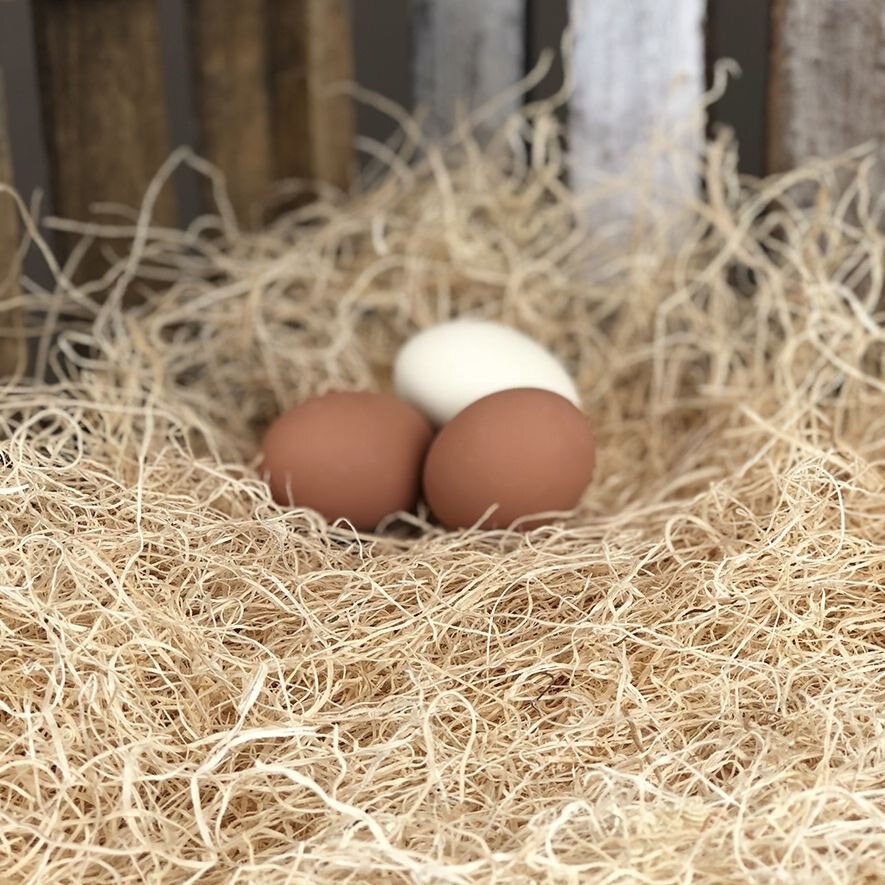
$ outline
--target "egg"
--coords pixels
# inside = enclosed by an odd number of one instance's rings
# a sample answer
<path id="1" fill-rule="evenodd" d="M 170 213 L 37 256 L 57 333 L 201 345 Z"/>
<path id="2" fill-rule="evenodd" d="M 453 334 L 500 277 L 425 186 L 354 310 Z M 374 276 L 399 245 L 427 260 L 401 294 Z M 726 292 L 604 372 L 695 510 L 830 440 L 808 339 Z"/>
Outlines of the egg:
<path id="1" fill-rule="evenodd" d="M 372 530 L 386 517 L 397 512 L 412 510 L 419 498 L 422 466 L 433 432 L 429 421 L 411 406 L 388 394 L 368 392 L 332 392 L 309 400 L 279 416 L 268 429 L 262 441 L 261 473 L 269 484 L 273 498 L 280 504 L 313 509 L 330 521 L 344 518 L 359 530 Z"/>
<path id="2" fill-rule="evenodd" d="M 397 354 L 393 370 L 393 381 L 396 394 L 412 404 L 440 427 L 472 403 L 489 394 L 506 389 L 529 387 L 547 390 L 558 394 L 577 406 L 581 402 L 575 384 L 557 358 L 537 342 L 515 329 L 495 322 L 470 319 L 457 319 L 428 328 L 412 337 Z"/>
<path id="3" fill-rule="evenodd" d="M 546 390 L 521 388 L 494 393 L 469 405 L 439 432 L 429 450 L 423 472 L 423 490 L 428 506 L 444 528 L 453 529 L 474 526 L 493 505 L 496 509 L 480 524 L 482 528 L 504 528 L 519 519 L 551 511 L 568 511 L 576 506 L 592 478 L 595 464 L 595 439 L 588 418 L 567 398 Z M 544 522 L 541 518 L 520 523 L 520 528 L 531 528 Z"/>

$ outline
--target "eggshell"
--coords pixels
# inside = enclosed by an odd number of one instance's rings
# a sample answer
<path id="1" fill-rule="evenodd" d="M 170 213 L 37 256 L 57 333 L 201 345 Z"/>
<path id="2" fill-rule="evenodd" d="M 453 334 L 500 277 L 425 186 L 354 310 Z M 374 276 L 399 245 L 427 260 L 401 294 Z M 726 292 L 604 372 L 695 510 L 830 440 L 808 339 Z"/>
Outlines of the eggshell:
<path id="1" fill-rule="evenodd" d="M 523 388 L 494 393 L 468 406 L 439 432 L 428 453 L 423 474 L 424 495 L 431 511 L 447 529 L 474 526 L 491 506 L 497 505 L 495 511 L 481 524 L 483 528 L 507 527 L 517 519 L 551 511 L 569 511 L 577 504 L 591 480 L 595 464 L 595 441 L 588 418 L 566 398 L 548 391 Z M 527 520 L 520 528 L 536 527 L 542 520 Z"/>
<path id="2" fill-rule="evenodd" d="M 581 402 L 575 384 L 556 357 L 534 340 L 513 328 L 493 322 L 468 319 L 458 319 L 426 329 L 410 339 L 398 353 L 393 370 L 394 387 L 398 396 L 411 403 L 440 427 L 465 408 L 482 397 L 501 390 L 524 387 L 543 389 L 559 394 L 577 406 Z"/>
<path id="3" fill-rule="evenodd" d="M 412 407 L 391 395 L 367 392 L 333 392 L 307 401 L 280 416 L 268 429 L 262 443 L 262 473 L 269 483 L 273 497 L 280 504 L 314 509 L 331 521 L 345 517 L 359 530 L 372 530 L 386 516 L 413 508 L 419 496 L 422 464 L 433 433 L 428 420 Z"/>

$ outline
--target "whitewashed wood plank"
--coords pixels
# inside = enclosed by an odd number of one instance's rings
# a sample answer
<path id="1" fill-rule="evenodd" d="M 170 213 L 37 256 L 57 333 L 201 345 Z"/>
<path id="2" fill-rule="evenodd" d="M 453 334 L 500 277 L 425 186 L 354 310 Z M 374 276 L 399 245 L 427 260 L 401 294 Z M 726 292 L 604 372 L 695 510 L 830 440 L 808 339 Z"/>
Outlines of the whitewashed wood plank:
<path id="1" fill-rule="evenodd" d="M 577 191 L 585 190 L 603 176 L 622 175 L 626 188 L 617 188 L 617 195 L 593 208 L 595 222 L 634 224 L 660 206 L 668 211 L 694 199 L 699 190 L 698 159 L 704 141 L 704 117 L 701 105 L 705 76 L 704 20 L 706 0 L 570 0 L 570 10 L 574 36 L 572 65 L 575 84 L 569 110 L 571 179 Z"/>
<path id="2" fill-rule="evenodd" d="M 768 132 L 768 156 L 770 171 L 787 170 L 812 157 L 827 158 L 867 141 L 879 140 L 880 156 L 885 160 L 885 45 L 885 3 L 879 0 L 775 0 L 773 10 Z"/>
<path id="3" fill-rule="evenodd" d="M 525 0 L 413 0 L 414 39 L 414 78 L 416 103 L 430 111 L 429 126 L 437 132 L 449 132 L 456 122 L 458 110 L 473 110 L 500 94 L 524 75 L 524 40 Z M 518 105 L 516 100 L 505 105 L 483 128 L 487 130 Z"/>

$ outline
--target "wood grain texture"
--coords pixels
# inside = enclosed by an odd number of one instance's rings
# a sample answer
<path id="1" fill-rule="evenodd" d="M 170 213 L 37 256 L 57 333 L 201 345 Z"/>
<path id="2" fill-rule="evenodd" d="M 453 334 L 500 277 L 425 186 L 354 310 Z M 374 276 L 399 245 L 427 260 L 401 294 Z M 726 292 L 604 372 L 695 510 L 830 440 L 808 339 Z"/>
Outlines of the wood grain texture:
<path id="1" fill-rule="evenodd" d="M 293 177 L 315 179 L 343 188 L 349 187 L 355 171 L 353 99 L 339 88 L 353 77 L 354 66 L 349 4 L 344 0 L 269 0 L 269 50 L 274 153 L 278 177 Z"/>
<path id="2" fill-rule="evenodd" d="M 265 0 L 192 0 L 190 7 L 194 76 L 194 92 L 200 131 L 200 152 L 222 169 L 226 176 L 229 194 L 234 207 L 243 220 L 254 221 L 255 202 L 266 196 L 274 176 L 272 149 L 267 47 L 267 8 Z"/>
<path id="3" fill-rule="evenodd" d="M 19 240 L 17 214 L 12 202 L 7 195 L 0 195 L 0 301 L 16 297 L 19 293 L 18 277 L 19 273 L 18 246 Z M 18 367 L 22 351 L 20 343 L 4 334 L 21 325 L 21 312 L 2 309 L 0 315 L 0 343 L 0 376 L 6 376 Z M 13 174 L 3 76 L 0 71 L 0 183 L 12 184 Z"/>
<path id="4" fill-rule="evenodd" d="M 352 98 L 344 95 L 330 96 L 331 88 L 352 76 L 352 52 L 347 9 L 343 0 L 192 0 L 189 9 L 195 77 L 194 91 L 200 126 L 200 151 L 226 173 L 231 200 L 242 220 L 253 224 L 260 220 L 259 205 L 269 194 L 274 181 L 283 178 L 317 179 L 344 187 L 350 183 L 354 170 Z"/>
<path id="5" fill-rule="evenodd" d="M 571 0 L 570 10 L 574 32 L 573 61 L 575 88 L 569 111 L 571 134 L 571 175 L 574 186 L 581 191 L 603 174 L 622 174 L 637 185 L 635 197 L 627 193 L 598 208 L 597 221 L 629 220 L 646 205 L 648 196 L 669 207 L 694 198 L 699 188 L 696 160 L 704 140 L 704 122 L 700 104 L 704 86 L 704 0 L 674 0 L 665 4 L 655 0 Z"/>
<path id="6" fill-rule="evenodd" d="M 170 152 L 155 0 L 33 0 L 34 17 L 44 121 L 55 212 L 68 218 L 87 219 L 95 202 L 108 201 L 136 207 L 141 204 L 146 187 Z M 166 191 L 157 206 L 156 219 L 167 224 L 174 221 L 175 211 L 171 191 Z"/>
<path id="7" fill-rule="evenodd" d="M 885 160 L 882 144 L 885 139 L 885 4 L 880 0 L 774 0 L 772 14 L 772 36 L 768 128 L 768 165 L 771 172 L 788 170 L 810 157 L 828 157 L 869 140 L 878 140 L 881 157 Z"/>
<path id="8" fill-rule="evenodd" d="M 430 111 L 430 128 L 443 132 L 451 131 L 459 110 L 473 110 L 523 77 L 525 65 L 524 29 L 525 25 L 525 3 L 521 0 L 414 0 L 414 73 L 416 102 Z M 487 129 L 516 105 L 515 100 L 487 123 Z"/>

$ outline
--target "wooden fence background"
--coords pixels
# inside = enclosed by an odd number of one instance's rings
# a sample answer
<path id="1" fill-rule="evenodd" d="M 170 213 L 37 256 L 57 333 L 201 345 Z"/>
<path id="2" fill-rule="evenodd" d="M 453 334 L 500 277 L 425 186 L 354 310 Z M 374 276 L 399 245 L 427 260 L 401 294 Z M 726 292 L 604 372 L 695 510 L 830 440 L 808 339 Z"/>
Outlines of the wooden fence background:
<path id="1" fill-rule="evenodd" d="M 655 130 L 683 127 L 680 137 L 690 145 L 703 139 L 705 122 L 683 123 L 708 83 L 713 62 L 722 55 L 737 56 L 745 72 L 710 118 L 739 123 L 744 166 L 755 172 L 781 171 L 808 157 L 832 154 L 867 140 L 885 139 L 885 1 L 877 0 L 448 0 L 0 0 L 0 181 L 14 181 L 26 195 L 37 185 L 46 191 L 48 208 L 60 216 L 83 219 L 97 202 L 139 205 L 147 182 L 176 144 L 190 144 L 226 171 L 234 205 L 245 219 L 276 178 L 311 176 L 346 188 L 355 170 L 354 132 L 384 135 L 386 123 L 344 95 L 330 96 L 328 85 L 350 77 L 406 103 L 427 105 L 436 126 L 450 124 L 456 102 L 473 107 L 523 76 L 544 46 L 557 46 L 567 20 L 573 24 L 575 89 L 567 110 L 574 181 L 580 183 L 601 172 L 619 172 Z M 9 199 L 0 203 L 0 285 L 12 292 L 18 224 Z M 158 211 L 162 221 L 185 221 L 199 210 L 204 195 L 184 177 Z M 555 88 L 556 71 L 533 95 Z M 667 183 L 672 187 L 696 188 L 691 178 Z"/>

